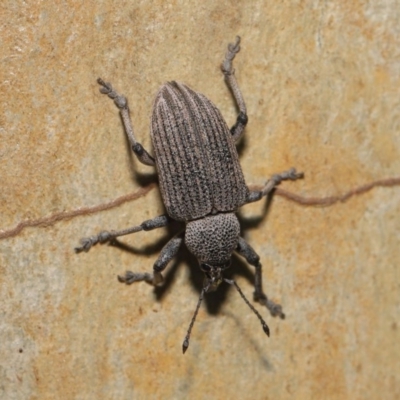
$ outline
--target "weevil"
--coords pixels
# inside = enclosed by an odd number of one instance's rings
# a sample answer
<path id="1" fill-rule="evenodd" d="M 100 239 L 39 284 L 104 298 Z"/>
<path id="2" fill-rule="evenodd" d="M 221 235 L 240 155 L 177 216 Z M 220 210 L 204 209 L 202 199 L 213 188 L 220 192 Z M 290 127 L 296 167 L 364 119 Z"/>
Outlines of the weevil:
<path id="1" fill-rule="evenodd" d="M 173 220 L 182 221 L 185 225 L 185 229 L 172 238 L 163 248 L 153 267 L 153 273 L 127 272 L 118 279 L 127 284 L 144 281 L 156 286 L 163 283 L 162 272 L 177 253 L 183 242 L 196 257 L 205 276 L 204 283 L 182 347 L 184 354 L 188 347 L 190 335 L 199 309 L 205 294 L 216 289 L 223 281 L 235 287 L 243 299 L 259 319 L 265 333 L 269 336 L 269 328 L 260 314 L 247 299 L 235 280 L 224 278 L 224 271 L 230 266 L 232 254 L 236 252 L 255 268 L 255 283 L 254 300 L 267 307 L 272 315 L 283 317 L 282 307 L 268 298 L 262 288 L 262 269 L 260 258 L 254 250 L 240 235 L 240 227 L 236 212 L 243 205 L 257 201 L 266 196 L 282 181 L 299 179 L 304 175 L 293 168 L 285 172 L 274 175 L 266 183 L 262 190 L 251 190 L 247 187 L 239 161 L 235 145 L 241 138 L 248 120 L 245 103 L 234 73 L 232 61 L 240 49 L 240 37 L 230 44 L 221 68 L 239 110 L 236 123 L 229 129 L 218 108 L 206 97 L 183 84 L 173 81 L 164 84 L 156 95 L 151 122 L 151 135 L 154 157 L 135 139 L 127 99 L 116 92 L 110 84 L 98 79 L 102 93 L 113 99 L 120 112 L 125 130 L 132 150 L 141 163 L 155 167 L 158 174 L 160 191 L 166 211 L 164 215 L 145 221 L 139 225 L 123 230 L 102 232 L 97 235 L 81 239 L 81 246 L 76 248 L 76 252 L 87 251 L 95 244 L 110 242 L 123 235 L 164 227 Z"/>

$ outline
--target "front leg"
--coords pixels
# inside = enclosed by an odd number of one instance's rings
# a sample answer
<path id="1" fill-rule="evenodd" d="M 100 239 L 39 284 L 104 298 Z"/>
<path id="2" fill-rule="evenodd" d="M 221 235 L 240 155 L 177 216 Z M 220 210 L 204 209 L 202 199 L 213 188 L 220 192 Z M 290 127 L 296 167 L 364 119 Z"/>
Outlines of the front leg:
<path id="1" fill-rule="evenodd" d="M 168 264 L 177 253 L 182 243 L 184 235 L 184 232 L 181 232 L 170 240 L 163 248 L 160 254 L 153 267 L 153 273 L 135 273 L 131 271 L 126 271 L 124 276 L 118 276 L 118 280 L 127 284 L 131 284 L 135 282 L 144 281 L 151 284 L 155 286 L 160 285 L 163 281 L 162 271 L 165 269 Z"/>
<path id="2" fill-rule="evenodd" d="M 272 316 L 278 316 L 283 319 L 285 316 L 280 305 L 276 303 L 269 299 L 263 291 L 262 286 L 262 267 L 260 261 L 259 263 L 260 258 L 254 250 L 244 239 L 240 237 L 236 250 L 240 255 L 244 257 L 249 264 L 255 266 L 255 283 L 254 300 L 267 307 L 270 312 Z"/>
<path id="3" fill-rule="evenodd" d="M 96 235 L 89 237 L 83 238 L 80 240 L 81 246 L 75 248 L 75 252 L 79 253 L 83 251 L 88 252 L 90 248 L 98 243 L 106 243 L 112 241 L 118 237 L 138 232 L 143 230 L 147 231 L 166 226 L 170 221 L 167 215 L 162 215 L 157 217 L 150 220 L 145 221 L 141 224 L 133 227 L 122 230 L 116 231 L 104 231 Z"/>

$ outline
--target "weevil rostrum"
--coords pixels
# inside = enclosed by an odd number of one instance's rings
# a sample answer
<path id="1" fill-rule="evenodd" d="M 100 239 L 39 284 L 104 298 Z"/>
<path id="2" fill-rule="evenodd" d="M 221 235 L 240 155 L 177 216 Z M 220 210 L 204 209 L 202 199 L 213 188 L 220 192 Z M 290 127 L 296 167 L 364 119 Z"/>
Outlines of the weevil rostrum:
<path id="1" fill-rule="evenodd" d="M 81 246 L 76 248 L 76 252 L 87 251 L 95 244 L 109 242 L 121 236 L 141 231 L 146 231 L 166 226 L 172 220 L 185 222 L 185 229 L 170 240 L 164 247 L 154 265 L 152 274 L 128 271 L 118 279 L 128 284 L 144 280 L 153 285 L 160 285 L 163 281 L 162 272 L 177 253 L 183 242 L 196 257 L 205 276 L 204 282 L 195 311 L 182 346 L 184 354 L 189 345 L 190 334 L 200 306 L 205 294 L 216 289 L 223 282 L 234 286 L 244 300 L 261 322 L 264 331 L 269 337 L 269 328 L 260 314 L 247 299 L 235 281 L 224 277 L 224 270 L 230 267 L 232 254 L 236 252 L 255 268 L 255 283 L 254 300 L 267 307 L 272 315 L 283 317 L 282 307 L 268 299 L 262 288 L 262 269 L 259 256 L 240 235 L 240 227 L 236 212 L 243 205 L 257 201 L 267 195 L 283 180 L 295 180 L 304 176 L 294 169 L 272 176 L 261 190 L 252 191 L 247 187 L 239 161 L 235 145 L 240 139 L 248 120 L 245 103 L 234 74 L 232 61 L 240 49 L 240 37 L 234 44 L 230 44 L 221 68 L 226 81 L 234 96 L 239 112 L 236 122 L 230 130 L 217 107 L 203 95 L 192 90 L 184 84 L 173 81 L 164 84 L 159 90 L 155 100 L 151 123 L 151 135 L 154 157 L 137 142 L 134 134 L 126 98 L 118 94 L 110 84 L 98 79 L 102 93 L 113 99 L 121 114 L 125 130 L 132 149 L 139 161 L 147 165 L 156 167 L 162 199 L 167 213 L 130 228 L 117 231 L 107 231 L 81 240 Z"/>

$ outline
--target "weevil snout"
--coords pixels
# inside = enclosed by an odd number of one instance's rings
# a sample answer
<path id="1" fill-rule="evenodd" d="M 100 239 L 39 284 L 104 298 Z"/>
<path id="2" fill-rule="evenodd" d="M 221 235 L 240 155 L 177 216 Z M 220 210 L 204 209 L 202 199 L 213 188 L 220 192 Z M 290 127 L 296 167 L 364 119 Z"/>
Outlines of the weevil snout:
<path id="1" fill-rule="evenodd" d="M 223 281 L 224 280 L 223 273 L 224 270 L 230 267 L 231 263 L 230 260 L 222 265 L 215 266 L 207 264 L 200 264 L 200 268 L 205 274 L 205 280 L 203 286 L 208 288 L 206 292 L 211 292 L 216 290 Z"/>

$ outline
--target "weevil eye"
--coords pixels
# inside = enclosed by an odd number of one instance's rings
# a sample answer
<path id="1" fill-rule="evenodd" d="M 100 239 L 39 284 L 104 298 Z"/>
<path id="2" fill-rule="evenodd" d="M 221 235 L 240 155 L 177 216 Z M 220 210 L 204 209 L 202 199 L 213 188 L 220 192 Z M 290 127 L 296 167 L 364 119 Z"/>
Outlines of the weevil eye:
<path id="1" fill-rule="evenodd" d="M 210 265 L 202 263 L 201 265 L 200 263 L 200 267 L 202 271 L 206 273 L 211 271 L 211 269 L 212 269 Z"/>

